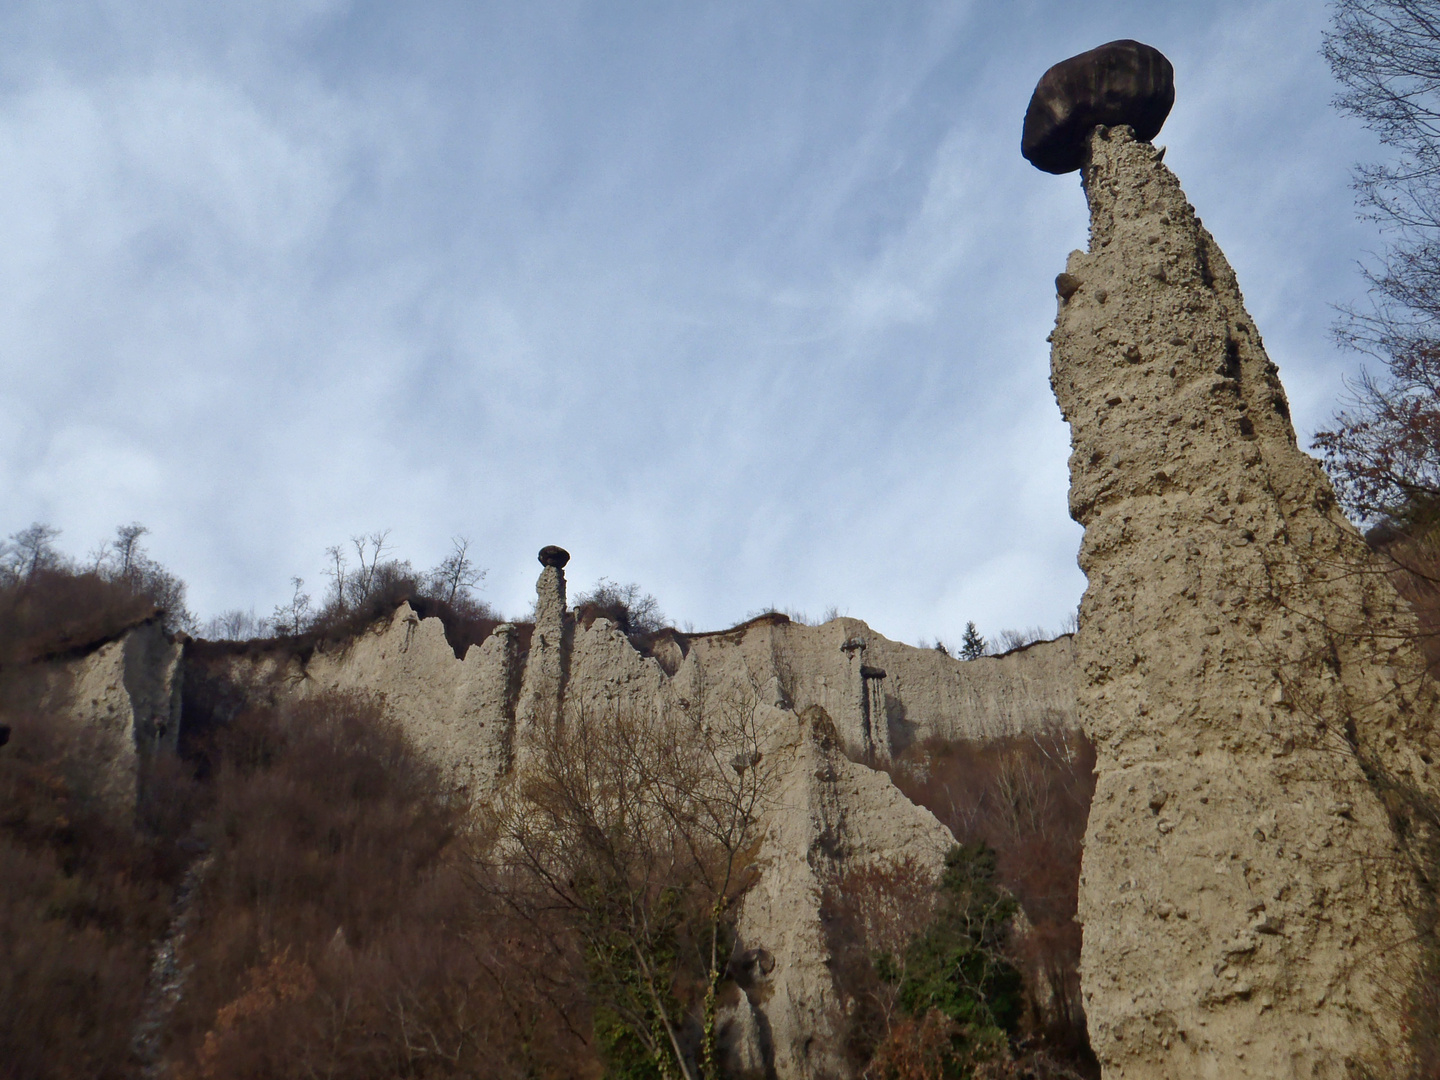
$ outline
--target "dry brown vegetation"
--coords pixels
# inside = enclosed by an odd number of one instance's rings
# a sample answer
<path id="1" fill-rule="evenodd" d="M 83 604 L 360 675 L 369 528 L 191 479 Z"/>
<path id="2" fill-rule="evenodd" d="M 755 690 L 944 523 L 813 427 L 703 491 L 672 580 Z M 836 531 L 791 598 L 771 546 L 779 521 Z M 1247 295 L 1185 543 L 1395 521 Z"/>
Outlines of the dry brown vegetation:
<path id="1" fill-rule="evenodd" d="M 12 737 L 0 753 L 0 996 L 0 1058 L 7 1076 L 35 1078 L 123 1077 L 133 1074 L 130 1046 L 137 1005 L 144 995 L 152 942 L 165 926 L 171 894 L 184 860 L 166 832 L 161 799 L 152 800 L 153 822 L 115 821 L 102 796 L 104 764 L 81 731 L 73 730 L 45 715 L 6 711 Z"/>
<path id="2" fill-rule="evenodd" d="M 76 653 L 113 638 L 140 621 L 159 616 L 158 601 L 178 595 L 173 578 L 152 566 L 135 545 L 138 526 L 120 531 L 128 540 L 129 563 L 109 562 L 105 551 L 89 570 L 73 567 L 50 546 L 56 531 L 38 525 L 12 536 L 0 554 L 0 722 L 8 736 L 0 750 L 0 1059 L 6 1075 L 30 1077 L 123 1077 L 134 1072 L 131 1042 L 138 1003 L 144 996 L 152 943 L 166 924 L 171 896 L 187 858 L 177 845 L 177 823 L 188 820 L 190 785 L 180 770 L 160 765 L 148 777 L 150 793 L 139 820 L 116 819 L 103 740 L 43 708 L 43 679 L 31 665 L 37 660 Z"/>
<path id="3" fill-rule="evenodd" d="M 494 890 L 478 889 L 466 806 L 449 799 L 440 777 L 414 750 L 375 702 L 351 695 L 330 695 L 287 707 L 243 713 L 216 738 L 209 805 L 198 829 L 214 860 L 196 899 L 197 917 L 184 950 L 194 972 L 171 1026 L 169 1050 L 180 1076 L 203 1078 L 343 1075 L 348 1077 L 567 1076 L 584 1071 L 583 986 L 572 957 L 541 920 L 518 920 Z"/>
<path id="4" fill-rule="evenodd" d="M 0 673 L 35 660 L 81 653 L 152 617 L 164 617 L 169 627 L 182 628 L 194 620 L 184 606 L 185 585 L 149 558 L 138 540 L 147 531 L 137 524 L 117 529 L 117 539 L 101 547 L 83 568 L 53 547 L 59 531 L 39 523 L 12 535 L 0 547 Z"/>
<path id="5" fill-rule="evenodd" d="M 182 776 L 155 778 L 144 821 L 115 820 L 89 787 L 98 762 L 79 733 L 64 731 L 52 717 L 11 717 L 12 736 L 0 759 L 0 1053 L 7 1075 L 31 1077 L 131 1077 L 151 1064 L 136 1046 L 154 945 L 166 931 L 177 882 L 198 854 L 208 867 L 194 895 L 180 959 L 188 977 L 158 1045 L 169 1075 L 184 1077 L 308 1077 L 577 1076 L 598 1071 L 588 1046 L 584 972 L 564 933 L 539 912 L 520 919 L 495 888 L 485 888 L 459 806 L 374 703 L 353 697 L 324 697 L 282 709 L 257 709 L 242 714 L 208 746 L 210 781 L 200 790 Z"/>
<path id="6" fill-rule="evenodd" d="M 736 702 L 705 717 L 621 709 L 607 715 L 543 719 L 522 752 L 527 764 L 517 796 L 490 816 L 501 842 L 491 851 L 492 879 L 507 881 L 514 910 L 560 919 L 583 958 L 596 1043 L 609 1075 L 717 1080 L 723 1070 L 717 1034 L 721 996 L 738 994 L 730 977 L 738 903 L 754 879 L 754 860 L 760 841 L 760 819 L 772 786 L 770 765 L 760 751 L 753 702 Z"/>

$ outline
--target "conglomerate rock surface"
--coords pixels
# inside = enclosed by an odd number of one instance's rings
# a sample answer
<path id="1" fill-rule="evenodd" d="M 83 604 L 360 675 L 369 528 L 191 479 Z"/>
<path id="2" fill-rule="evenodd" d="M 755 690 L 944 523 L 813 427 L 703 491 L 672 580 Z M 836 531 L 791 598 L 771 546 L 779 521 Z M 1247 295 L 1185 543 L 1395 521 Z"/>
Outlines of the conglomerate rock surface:
<path id="1" fill-rule="evenodd" d="M 1091 215 L 1090 251 L 1073 253 L 1057 284 L 1061 304 L 1052 342 L 1052 385 L 1072 433 L 1070 513 L 1086 528 L 1079 561 L 1088 578 L 1075 642 L 1079 720 L 1098 748 L 1097 787 L 1086 838 L 1080 916 L 1084 924 L 1082 982 L 1092 1042 L 1108 1077 L 1341 1077 L 1361 1067 L 1396 1076 L 1408 1058 L 1401 1008 L 1423 961 L 1414 935 L 1427 915 L 1410 866 L 1425 838 L 1416 811 L 1435 795 L 1434 692 L 1408 639 L 1412 619 L 1353 527 L 1345 520 L 1317 463 L 1298 449 L 1283 389 L 1243 303 L 1235 276 L 1154 147 L 1119 127 L 1095 130 L 1083 178 Z"/>

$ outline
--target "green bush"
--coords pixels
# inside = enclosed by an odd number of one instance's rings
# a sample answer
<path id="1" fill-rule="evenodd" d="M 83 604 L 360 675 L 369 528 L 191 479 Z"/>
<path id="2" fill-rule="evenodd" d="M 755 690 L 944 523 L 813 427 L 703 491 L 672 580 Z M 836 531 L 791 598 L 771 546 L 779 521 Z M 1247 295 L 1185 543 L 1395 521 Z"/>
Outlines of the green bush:
<path id="1" fill-rule="evenodd" d="M 937 915 L 932 925 L 907 948 L 897 1001 L 903 1013 L 920 1020 L 935 1010 L 954 1021 L 953 1049 L 956 1060 L 968 1060 L 977 1046 L 1002 1044 L 1016 1030 L 1025 1006 L 1021 974 L 1002 954 L 1010 919 L 1020 910 L 1015 898 L 996 887 L 996 853 L 983 843 L 956 845 L 946 856 Z M 897 973 L 898 965 L 882 960 L 881 967 Z"/>

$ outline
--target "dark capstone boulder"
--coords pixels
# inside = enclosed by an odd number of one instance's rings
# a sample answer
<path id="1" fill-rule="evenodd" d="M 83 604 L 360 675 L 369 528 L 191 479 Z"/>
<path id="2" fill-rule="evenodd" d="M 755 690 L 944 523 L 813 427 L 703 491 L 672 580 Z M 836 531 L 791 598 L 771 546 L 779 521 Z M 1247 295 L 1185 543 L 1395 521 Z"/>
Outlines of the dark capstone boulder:
<path id="1" fill-rule="evenodd" d="M 1168 59 L 1155 48 L 1132 40 L 1117 40 L 1058 63 L 1043 74 L 1026 109 L 1022 138 L 1022 155 L 1040 170 L 1056 174 L 1074 171 L 1082 167 L 1090 134 L 1096 126 L 1131 126 L 1138 140 L 1150 141 L 1158 134 L 1174 103 L 1174 71 Z"/>
<path id="2" fill-rule="evenodd" d="M 546 567 L 564 568 L 570 559 L 569 553 L 563 548 L 553 545 L 548 545 L 540 550 L 538 557 L 539 562 Z"/>

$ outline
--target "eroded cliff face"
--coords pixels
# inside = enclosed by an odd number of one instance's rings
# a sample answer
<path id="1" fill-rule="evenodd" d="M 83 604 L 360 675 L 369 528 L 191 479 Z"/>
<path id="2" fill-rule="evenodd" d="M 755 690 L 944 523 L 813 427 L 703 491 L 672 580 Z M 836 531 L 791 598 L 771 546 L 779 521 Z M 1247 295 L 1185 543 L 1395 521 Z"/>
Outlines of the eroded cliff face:
<path id="1" fill-rule="evenodd" d="M 764 618 L 729 631 L 691 636 L 688 655 L 673 681 L 682 693 L 696 686 L 723 687 L 736 693 L 752 688 L 773 703 L 777 700 L 799 711 L 818 704 L 832 717 L 842 743 L 853 757 L 880 762 L 927 738 L 989 738 L 1033 732 L 1050 725 L 1073 726 L 1074 676 L 1068 636 L 1001 656 L 963 662 L 936 650 L 917 648 L 889 640 L 858 619 L 838 618 L 817 627 Z"/>
<path id="2" fill-rule="evenodd" d="M 763 1062 L 779 1077 L 820 1080 L 850 1075 L 854 1068 L 845 1056 L 844 1004 L 835 982 L 823 911 L 825 890 L 838 887 L 844 873 L 906 863 L 939 878 L 946 851 L 955 843 L 952 834 L 931 812 L 906 800 L 886 774 L 849 760 L 831 717 L 816 704 L 801 714 L 762 705 L 757 720 L 768 734 L 766 755 L 774 764 L 777 780 L 758 861 L 762 874 L 744 900 L 737 931 L 750 959 L 745 1001 L 761 1020 L 749 1027 L 751 1045 L 731 1049 L 741 1062 Z"/>
<path id="3" fill-rule="evenodd" d="M 28 686 L 10 690 L 31 698 L 35 707 L 71 718 L 93 759 L 105 763 L 100 796 L 118 814 L 133 812 L 140 797 L 145 763 L 156 755 L 177 751 L 181 722 L 182 645 L 166 633 L 159 616 L 131 627 L 80 656 L 37 663 L 27 675 Z"/>
<path id="4" fill-rule="evenodd" d="M 890 641 L 856 619 L 838 619 L 814 628 L 767 616 L 728 631 L 660 639 L 646 657 L 606 618 L 578 626 L 566 608 L 563 569 L 546 565 L 537 584 L 537 619 L 527 655 L 518 655 L 516 632 L 504 626 L 457 661 L 439 619 L 420 619 L 409 606 L 344 645 L 330 645 L 302 658 L 273 650 L 198 658 L 194 682 L 221 680 L 272 696 L 355 689 L 381 695 L 412 738 L 479 802 L 503 797 L 508 783 L 526 768 L 527 731 L 557 711 L 598 720 L 628 712 L 652 715 L 671 710 L 701 717 L 751 709 L 776 786 L 767 801 L 758 881 L 743 903 L 739 931 L 746 964 L 746 997 L 723 1016 L 723 1041 L 732 1063 L 744 1073 L 799 1080 L 849 1076 L 852 1067 L 844 1055 L 845 1006 L 835 983 L 823 912 L 825 894 L 850 870 L 905 861 L 938 874 L 953 837 L 930 812 L 907 801 L 884 772 L 870 767 L 924 737 L 985 738 L 1071 725 L 1074 684 L 1068 637 L 1003 656 L 966 662 Z"/>
<path id="5" fill-rule="evenodd" d="M 560 607 L 533 633 L 529 653 L 520 656 L 515 629 L 507 624 L 456 660 L 439 619 L 422 619 L 405 603 L 389 619 L 343 645 L 324 646 L 301 660 L 280 649 L 207 657 L 199 663 L 207 669 L 223 668 L 231 681 L 267 685 L 271 693 L 304 694 L 333 689 L 381 693 L 401 723 L 451 774 L 456 784 L 481 796 L 511 768 L 525 729 L 541 711 L 562 708 L 602 716 L 620 709 L 704 709 L 707 701 L 752 700 L 798 712 L 818 704 L 832 718 L 842 747 L 854 758 L 880 763 L 924 738 L 983 739 L 1074 726 L 1074 670 L 1068 636 L 1003 655 L 966 661 L 888 640 L 857 619 L 841 618 L 817 627 L 764 617 L 731 630 L 660 642 L 652 656 L 642 656 L 614 624 L 602 618 L 578 627 Z M 538 584 L 541 594 L 564 596 L 556 568 L 546 568 Z"/>
<path id="6" fill-rule="evenodd" d="M 1091 213 L 1090 250 L 1073 253 L 1057 282 L 1060 304 L 1052 355 L 1052 385 L 1072 432 L 1070 512 L 1086 528 L 1079 561 L 1089 580 L 1075 640 L 1079 719 L 1098 749 L 1097 786 L 1086 839 L 1080 915 L 1085 927 L 1082 978 L 1092 1043 L 1109 1077 L 1341 1077 L 1364 1065 L 1392 1074 L 1407 1054 L 1400 1008 L 1420 965 L 1415 920 L 1425 915 L 1400 834 L 1413 796 L 1435 795 L 1434 694 L 1407 639 L 1412 619 L 1337 503 L 1317 463 L 1298 449 L 1282 387 L 1242 302 L 1235 276 L 1155 150 L 1124 127 L 1096 130 L 1083 176 Z"/>

